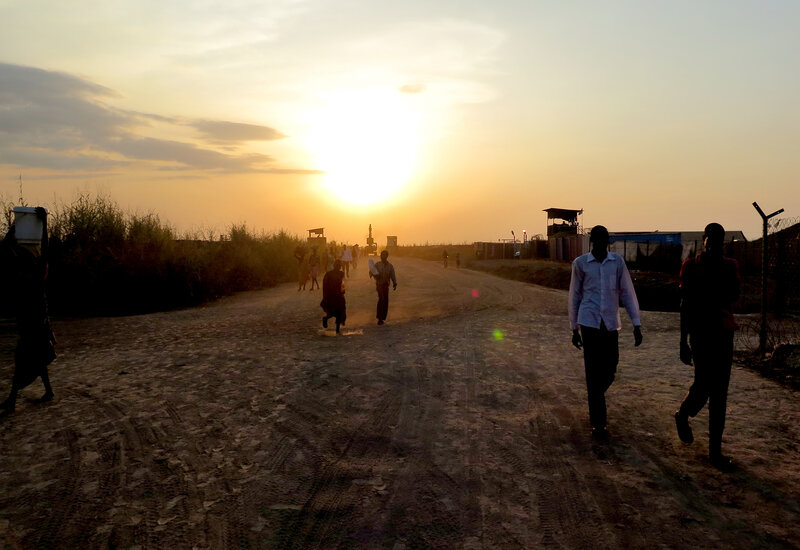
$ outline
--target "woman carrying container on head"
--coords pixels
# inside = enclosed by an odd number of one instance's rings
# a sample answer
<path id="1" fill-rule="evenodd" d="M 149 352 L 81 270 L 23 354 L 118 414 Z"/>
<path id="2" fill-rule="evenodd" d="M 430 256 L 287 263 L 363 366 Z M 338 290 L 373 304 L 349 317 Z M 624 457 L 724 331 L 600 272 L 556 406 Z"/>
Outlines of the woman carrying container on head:
<path id="1" fill-rule="evenodd" d="M 41 376 L 46 393 L 36 401 L 40 403 L 51 401 L 54 396 L 49 378 L 48 366 L 55 358 L 55 339 L 50 326 L 45 288 L 48 267 L 47 262 L 48 243 L 47 222 L 47 210 L 38 206 L 33 213 L 41 223 L 41 246 L 19 243 L 16 234 L 16 229 L 14 224 L 2 242 L 3 276 L 9 278 L 10 298 L 16 315 L 18 336 L 19 336 L 14 356 L 15 362 L 11 391 L 7 399 L 0 404 L 0 416 L 7 415 L 14 411 L 18 392 Z"/>

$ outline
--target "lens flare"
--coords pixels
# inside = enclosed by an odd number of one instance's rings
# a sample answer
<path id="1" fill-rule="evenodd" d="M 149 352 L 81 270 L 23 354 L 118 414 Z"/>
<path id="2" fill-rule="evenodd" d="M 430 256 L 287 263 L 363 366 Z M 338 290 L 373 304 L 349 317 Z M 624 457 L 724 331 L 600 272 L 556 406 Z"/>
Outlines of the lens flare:
<path id="1" fill-rule="evenodd" d="M 494 340 L 499 341 L 503 340 L 505 336 L 502 330 L 500 329 L 494 329 L 493 334 L 493 336 Z"/>
<path id="2" fill-rule="evenodd" d="M 480 293 L 478 289 L 473 289 L 471 292 L 471 294 L 473 298 L 478 298 L 480 295 Z"/>

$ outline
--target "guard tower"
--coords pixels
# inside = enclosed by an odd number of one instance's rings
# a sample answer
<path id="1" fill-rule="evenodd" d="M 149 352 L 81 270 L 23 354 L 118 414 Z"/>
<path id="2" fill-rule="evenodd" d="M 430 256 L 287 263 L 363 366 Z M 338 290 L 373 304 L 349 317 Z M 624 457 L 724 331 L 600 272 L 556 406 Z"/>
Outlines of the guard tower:
<path id="1" fill-rule="evenodd" d="M 325 250 L 326 243 L 326 239 L 324 236 L 324 228 L 315 228 L 313 229 L 308 229 L 308 235 L 307 242 L 312 248 L 317 247 L 321 249 L 321 250 Z"/>
<path id="2" fill-rule="evenodd" d="M 544 210 L 547 214 L 547 237 L 578 235 L 581 231 L 581 225 L 578 218 L 583 215 L 583 209 L 578 210 L 557 208 L 549 208 Z"/>

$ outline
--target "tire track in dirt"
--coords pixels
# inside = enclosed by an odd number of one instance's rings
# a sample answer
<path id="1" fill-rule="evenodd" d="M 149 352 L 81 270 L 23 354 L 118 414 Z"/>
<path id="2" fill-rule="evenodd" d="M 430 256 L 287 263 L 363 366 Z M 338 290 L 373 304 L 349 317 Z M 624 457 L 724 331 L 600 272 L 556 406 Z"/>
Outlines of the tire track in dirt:
<path id="1" fill-rule="evenodd" d="M 483 544 L 485 517 L 482 505 L 483 481 L 480 470 L 481 460 L 481 452 L 480 448 L 482 421 L 478 408 L 475 402 L 479 384 L 479 378 L 485 370 L 486 365 L 483 359 L 483 354 L 476 352 L 476 341 L 474 327 L 470 322 L 464 325 L 463 338 L 463 358 L 465 370 L 465 396 L 464 405 L 466 420 L 464 436 L 467 450 L 464 463 L 467 495 L 464 504 L 461 531 L 470 547 L 481 548 Z"/>
<path id="2" fill-rule="evenodd" d="M 68 453 L 67 463 L 62 480 L 62 487 L 57 490 L 56 506 L 52 509 L 47 519 L 38 530 L 38 536 L 35 544 L 36 548 L 49 548 L 60 546 L 60 541 L 64 540 L 67 531 L 76 528 L 85 528 L 88 522 L 86 518 L 76 517 L 76 510 L 80 507 L 78 491 L 81 478 L 81 453 L 79 445 L 77 432 L 68 428 L 59 431 L 57 435 Z"/>
<path id="3" fill-rule="evenodd" d="M 388 491 L 388 496 L 373 513 L 367 514 L 362 521 L 380 535 L 381 547 L 400 546 L 449 549 L 458 547 L 461 541 L 459 530 L 461 526 L 459 504 L 463 498 L 464 487 L 452 478 L 439 463 L 444 457 L 437 457 L 435 450 L 446 424 L 445 408 L 453 391 L 457 391 L 453 379 L 453 371 L 447 360 L 453 349 L 454 341 L 432 341 L 427 344 L 423 354 L 406 357 L 401 354 L 401 363 L 412 363 L 414 368 L 401 367 L 399 384 L 393 389 L 401 395 L 402 403 L 397 425 L 392 435 L 391 443 L 394 453 L 389 457 L 388 466 L 396 469 Z M 413 341 L 424 341 L 411 334 Z"/>
<path id="4" fill-rule="evenodd" d="M 281 548 L 307 548 L 336 547 L 348 534 L 347 520 L 354 511 L 358 500 L 359 492 L 354 484 L 353 467 L 350 463 L 362 460 L 378 447 L 372 442 L 376 440 L 388 439 L 390 435 L 390 425 L 396 424 L 401 406 L 401 399 L 395 392 L 387 392 L 381 398 L 369 418 L 352 433 L 339 454 L 332 460 L 322 465 L 313 478 L 307 491 L 307 496 L 298 514 L 283 530 Z"/>
<path id="5" fill-rule="evenodd" d="M 164 416 L 173 420 L 173 425 L 166 430 L 150 425 L 143 425 L 133 420 L 128 412 L 132 407 L 126 402 L 115 398 L 101 397 L 84 390 L 65 390 L 61 393 L 76 395 L 91 403 L 97 413 L 97 424 L 107 419 L 113 427 L 112 434 L 100 438 L 95 442 L 98 459 L 91 471 L 97 478 L 96 485 L 88 484 L 84 490 L 87 496 L 95 496 L 91 506 L 71 507 L 62 520 L 68 527 L 58 533 L 55 540 L 69 542 L 74 547 L 84 546 L 93 530 L 88 527 L 101 521 L 115 523 L 114 529 L 103 531 L 112 545 L 125 540 L 147 541 L 154 547 L 183 543 L 196 538 L 194 530 L 189 527 L 187 520 L 203 508 L 202 499 L 195 486 L 197 457 L 190 461 L 183 461 L 170 447 L 171 441 L 183 437 L 180 415 L 168 402 L 164 408 Z M 114 516 L 130 518 L 124 525 L 114 520 Z M 80 478 L 75 478 L 74 484 L 80 483 Z"/>

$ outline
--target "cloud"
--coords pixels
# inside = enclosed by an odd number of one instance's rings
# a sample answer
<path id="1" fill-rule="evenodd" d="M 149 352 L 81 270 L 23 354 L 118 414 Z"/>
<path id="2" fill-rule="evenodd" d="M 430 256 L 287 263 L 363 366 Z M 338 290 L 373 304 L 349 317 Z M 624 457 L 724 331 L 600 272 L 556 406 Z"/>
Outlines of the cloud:
<path id="1" fill-rule="evenodd" d="M 0 63 L 0 164 L 60 170 L 107 170 L 114 167 L 130 166 L 146 162 L 149 168 L 163 168 L 241 173 L 256 172 L 289 173 L 307 173 L 307 171 L 274 167 L 275 159 L 265 154 L 240 152 L 234 145 L 250 141 L 270 141 L 285 137 L 281 132 L 267 126 L 215 120 L 188 120 L 156 114 L 119 109 L 108 103 L 120 97 L 115 91 L 77 76 L 30 67 Z M 155 123 L 164 126 L 160 131 L 177 133 L 183 125 L 199 130 L 202 143 L 155 138 L 147 134 Z M 214 148 L 224 143 L 224 152 Z"/>
<path id="2" fill-rule="evenodd" d="M 202 136 L 211 141 L 218 142 L 270 141 L 286 138 L 286 136 L 280 132 L 270 127 L 250 124 L 223 121 L 205 120 L 198 120 L 189 124 L 201 132 Z"/>
<path id="3" fill-rule="evenodd" d="M 258 165 L 271 163 L 273 159 L 266 155 L 254 154 L 235 156 L 228 155 L 182 142 L 151 138 L 123 138 L 112 140 L 109 146 L 113 151 L 120 153 L 127 158 L 168 162 L 203 170 L 250 171 L 258 171 Z"/>
<path id="4" fill-rule="evenodd" d="M 398 90 L 402 93 L 407 94 L 419 94 L 425 91 L 426 87 L 421 84 L 409 84 L 401 86 Z"/>

